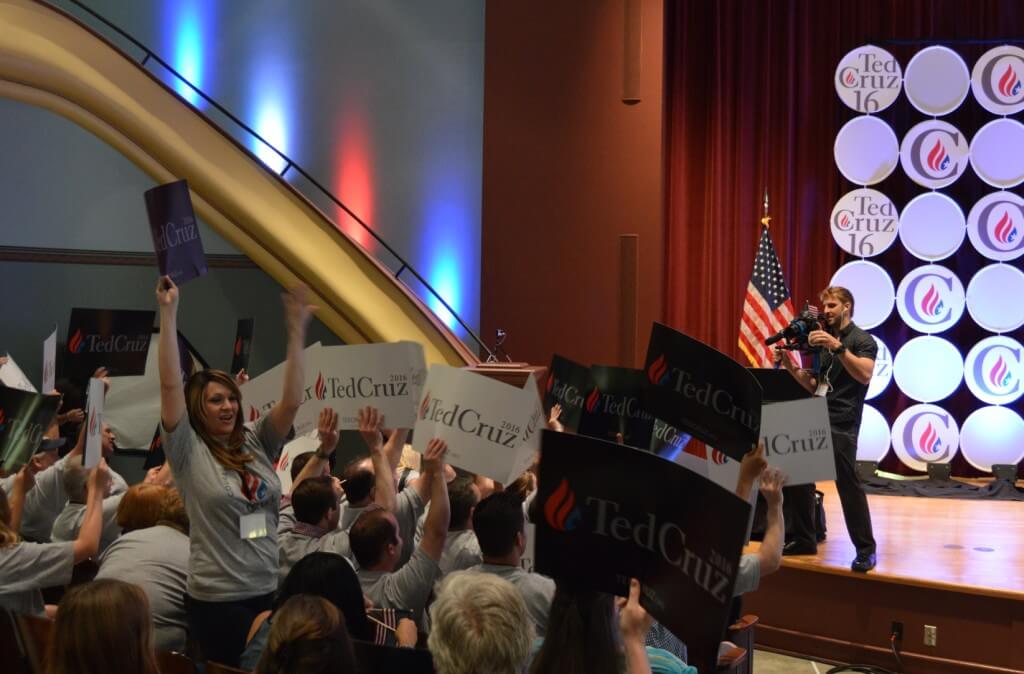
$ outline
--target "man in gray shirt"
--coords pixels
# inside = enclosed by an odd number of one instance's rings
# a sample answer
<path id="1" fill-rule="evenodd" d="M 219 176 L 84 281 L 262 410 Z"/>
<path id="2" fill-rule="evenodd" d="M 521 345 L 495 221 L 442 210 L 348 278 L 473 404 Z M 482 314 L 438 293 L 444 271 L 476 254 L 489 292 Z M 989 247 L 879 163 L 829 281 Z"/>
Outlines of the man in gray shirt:
<path id="1" fill-rule="evenodd" d="M 522 501 L 517 495 L 507 492 L 497 492 L 480 501 L 472 516 L 473 526 L 483 557 L 483 563 L 470 569 L 501 576 L 513 584 L 521 593 L 538 636 L 543 637 L 546 631 L 551 604 L 555 591 L 555 584 L 553 580 L 543 575 L 526 571 L 520 565 L 521 558 L 526 549 L 525 520 Z"/>
<path id="2" fill-rule="evenodd" d="M 447 538 L 439 565 L 444 576 L 456 571 L 468 569 L 479 564 L 483 561 L 480 547 L 473 529 L 472 518 L 473 511 L 480 500 L 480 490 L 472 476 L 460 476 L 448 482 L 448 492 L 451 514 Z M 418 523 L 415 543 L 418 544 L 422 537 L 425 518 L 421 517 Z"/>
<path id="3" fill-rule="evenodd" d="M 54 522 L 50 537 L 53 542 L 70 542 L 77 538 L 85 515 L 87 495 L 87 480 L 90 472 L 75 462 L 66 465 L 63 472 L 63 486 L 69 500 Z M 117 521 L 117 510 L 124 493 L 114 495 L 109 495 L 104 498 L 102 506 L 102 516 L 103 522 L 99 548 L 101 554 L 122 533 Z"/>
<path id="4" fill-rule="evenodd" d="M 431 509 L 426 521 L 423 539 L 405 566 L 397 568 L 403 545 L 399 525 L 393 513 L 378 508 L 369 509 L 355 522 L 350 532 L 351 548 L 360 567 L 358 575 L 364 594 L 379 608 L 405 609 L 413 612 L 415 620 L 419 623 L 435 582 L 441 577 L 440 561 L 446 538 L 450 515 L 447 487 L 444 477 L 444 455 L 448 446 L 436 437 L 430 441 L 423 456 L 423 473 L 419 480 L 430 487 Z"/>
<path id="5" fill-rule="evenodd" d="M 319 551 L 337 554 L 351 561 L 352 556 L 348 532 L 338 529 L 340 511 L 338 502 L 340 494 L 336 491 L 334 479 L 328 475 L 304 479 L 293 491 L 291 503 L 295 514 L 295 522 L 288 528 L 279 532 L 278 542 L 280 565 L 280 578 L 282 582 L 295 564 L 308 554 Z"/>

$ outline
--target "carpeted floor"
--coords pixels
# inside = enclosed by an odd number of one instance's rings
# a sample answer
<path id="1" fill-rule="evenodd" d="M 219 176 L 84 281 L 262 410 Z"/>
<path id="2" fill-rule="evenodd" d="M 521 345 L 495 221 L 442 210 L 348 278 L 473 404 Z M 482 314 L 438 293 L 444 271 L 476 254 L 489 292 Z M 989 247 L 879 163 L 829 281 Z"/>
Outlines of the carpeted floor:
<path id="1" fill-rule="evenodd" d="M 825 674 L 833 666 L 762 651 L 755 651 L 754 660 L 754 674 Z"/>

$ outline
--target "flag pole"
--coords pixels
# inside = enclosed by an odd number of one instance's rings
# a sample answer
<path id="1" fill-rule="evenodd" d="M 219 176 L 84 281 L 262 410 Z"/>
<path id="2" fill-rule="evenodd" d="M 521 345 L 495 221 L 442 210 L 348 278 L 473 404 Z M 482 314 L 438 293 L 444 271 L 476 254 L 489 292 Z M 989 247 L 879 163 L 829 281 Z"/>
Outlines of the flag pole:
<path id="1" fill-rule="evenodd" d="M 764 227 L 769 228 L 770 226 L 771 217 L 769 215 L 769 199 L 767 186 L 765 186 L 764 194 L 763 207 L 763 215 L 761 219 L 761 223 Z"/>

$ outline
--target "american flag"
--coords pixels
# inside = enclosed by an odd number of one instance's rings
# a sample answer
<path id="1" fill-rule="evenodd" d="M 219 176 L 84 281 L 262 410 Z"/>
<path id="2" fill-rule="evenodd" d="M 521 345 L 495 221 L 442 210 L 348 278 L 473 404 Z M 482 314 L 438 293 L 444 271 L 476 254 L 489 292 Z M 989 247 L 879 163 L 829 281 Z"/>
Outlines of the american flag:
<path id="1" fill-rule="evenodd" d="M 741 318 L 738 343 L 741 350 L 747 357 L 753 367 L 773 367 L 773 347 L 765 346 L 764 341 L 788 325 L 795 315 L 789 289 L 785 281 L 778 257 L 766 226 L 763 226 L 751 278 L 747 287 Z M 794 354 L 790 351 L 790 356 L 798 363 Z"/>

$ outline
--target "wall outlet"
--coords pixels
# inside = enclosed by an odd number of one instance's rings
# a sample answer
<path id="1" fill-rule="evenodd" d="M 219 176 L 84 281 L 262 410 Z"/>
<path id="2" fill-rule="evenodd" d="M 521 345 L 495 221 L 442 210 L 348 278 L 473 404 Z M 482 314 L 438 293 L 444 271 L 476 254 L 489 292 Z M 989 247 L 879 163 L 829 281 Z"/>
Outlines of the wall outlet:
<path id="1" fill-rule="evenodd" d="M 934 647 L 937 645 L 937 627 L 930 625 L 924 625 L 924 645 Z"/>

